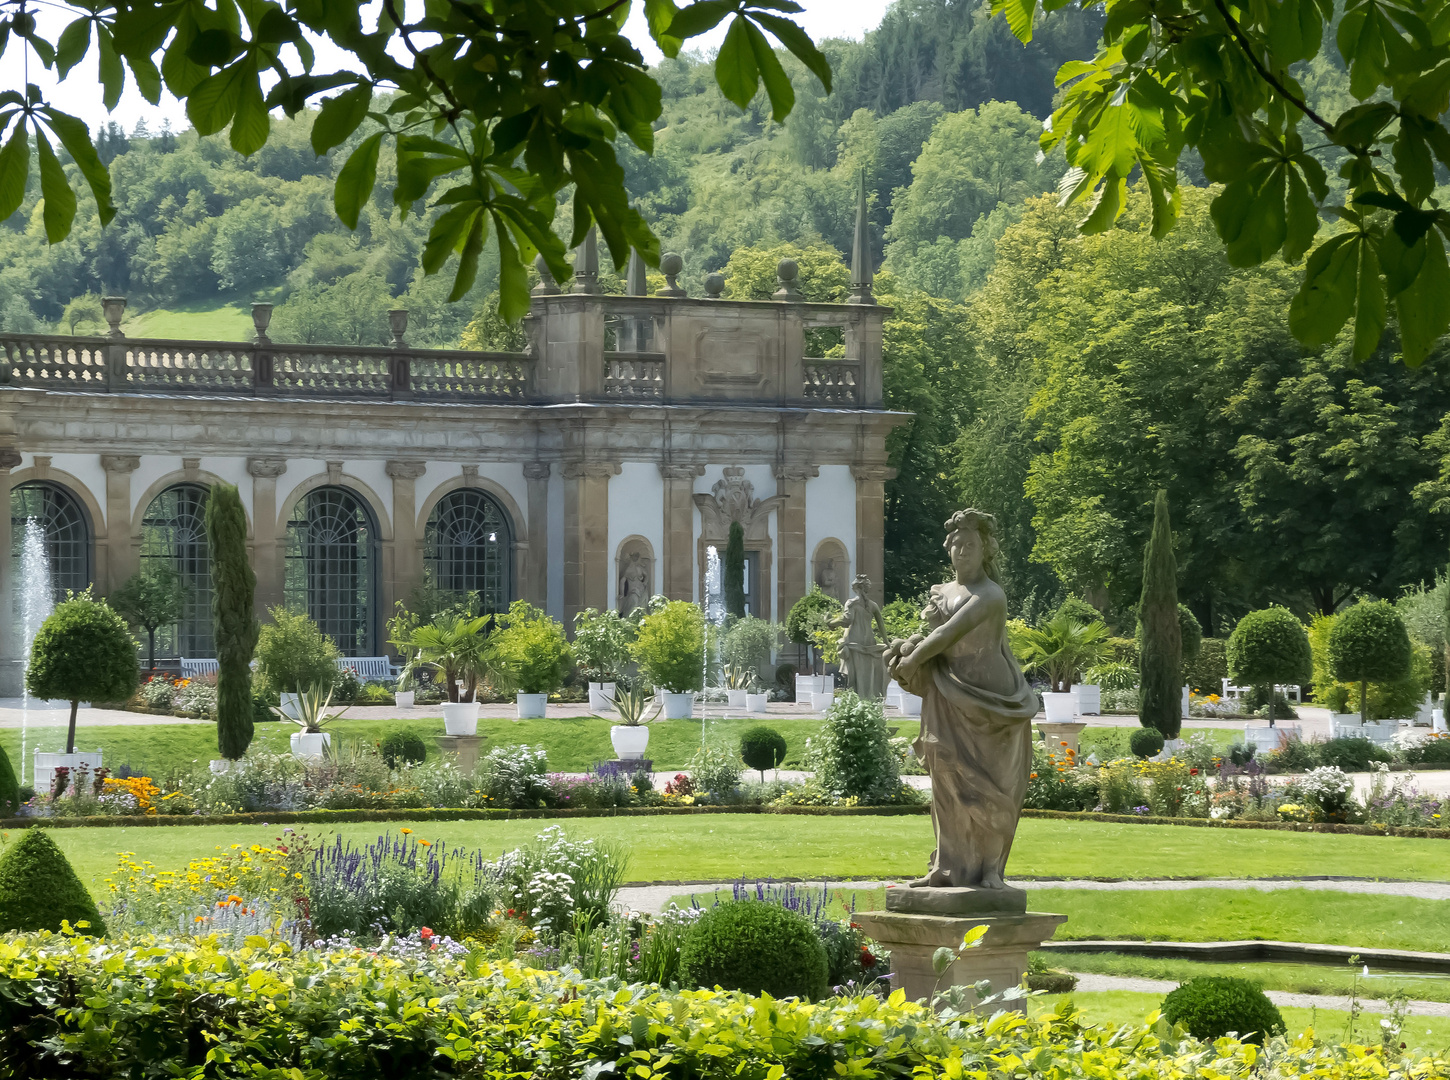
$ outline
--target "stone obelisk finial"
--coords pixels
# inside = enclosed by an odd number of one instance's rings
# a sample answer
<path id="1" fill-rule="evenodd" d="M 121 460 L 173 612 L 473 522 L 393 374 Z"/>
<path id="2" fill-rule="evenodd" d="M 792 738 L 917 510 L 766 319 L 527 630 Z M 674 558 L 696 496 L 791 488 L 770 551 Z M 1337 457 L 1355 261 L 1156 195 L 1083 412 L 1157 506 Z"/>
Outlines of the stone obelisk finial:
<path id="1" fill-rule="evenodd" d="M 873 276 L 869 227 L 866 177 L 864 167 L 860 172 L 857 213 L 854 236 L 851 272 L 851 286 L 848 302 L 858 304 L 875 304 L 872 290 Z"/>

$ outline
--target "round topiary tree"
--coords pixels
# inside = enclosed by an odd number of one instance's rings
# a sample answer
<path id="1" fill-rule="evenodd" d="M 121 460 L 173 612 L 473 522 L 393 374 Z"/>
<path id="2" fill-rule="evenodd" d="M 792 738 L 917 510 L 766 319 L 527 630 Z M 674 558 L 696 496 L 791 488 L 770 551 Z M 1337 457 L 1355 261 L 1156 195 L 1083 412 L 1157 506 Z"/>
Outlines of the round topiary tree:
<path id="1" fill-rule="evenodd" d="M 1229 678 L 1243 684 L 1266 688 L 1270 727 L 1274 726 L 1274 686 L 1278 684 L 1303 683 L 1311 677 L 1313 659 L 1307 632 L 1302 622 L 1284 607 L 1275 606 L 1247 613 L 1240 621 L 1228 639 L 1226 657 Z"/>
<path id="2" fill-rule="evenodd" d="M 1363 601 L 1336 615 L 1328 640 L 1328 658 L 1333 678 L 1342 682 L 1358 683 L 1362 725 L 1367 719 L 1367 683 L 1389 682 L 1406 677 L 1411 671 L 1413 654 L 1408 634 L 1401 618 L 1389 601 Z"/>
<path id="3" fill-rule="evenodd" d="M 829 621 L 839 615 L 843 605 L 835 598 L 823 592 L 817 584 L 811 590 L 793 604 L 786 618 L 786 636 L 792 643 L 806 647 L 808 660 L 814 671 L 816 654 L 813 635 L 819 630 L 826 629 Z"/>
<path id="4" fill-rule="evenodd" d="M 63 920 L 87 935 L 98 936 L 105 934 L 104 922 L 92 898 L 63 854 L 42 828 L 25 829 L 20 839 L 6 848 L 0 859 L 0 932 L 16 931 L 29 932 L 44 930 L 59 931 Z M 90 925 L 82 928 L 77 925 L 83 921 Z"/>
<path id="5" fill-rule="evenodd" d="M 92 598 L 89 589 L 62 602 L 43 623 L 32 644 L 26 675 L 26 688 L 33 697 L 69 700 L 70 710 L 66 754 L 74 753 L 77 711 L 80 700 L 123 702 L 135 691 L 139 676 L 136 644 L 124 619 L 107 605 Z"/>
<path id="6" fill-rule="evenodd" d="M 776 998 L 793 997 L 820 998 L 827 990 L 829 968 L 826 951 L 814 926 L 804 916 L 774 904 L 756 900 L 724 902 L 708 910 L 687 932 L 680 952 L 680 970 L 685 979 L 702 988 L 718 987 L 755 994 L 767 993 Z"/>
<path id="7" fill-rule="evenodd" d="M 1197 977 L 1181 985 L 1166 996 L 1162 1004 L 1163 1018 L 1171 1024 L 1181 1024 L 1194 1037 L 1201 1040 L 1212 1040 L 1234 1033 L 1244 1042 L 1262 1044 L 1266 1035 L 1283 1034 L 1286 1029 L 1280 1012 L 1257 985 L 1247 980 L 1227 977 Z"/>
<path id="8" fill-rule="evenodd" d="M 741 738 L 740 755 L 746 765 L 759 771 L 763 784 L 765 770 L 777 768 L 783 762 L 787 749 L 786 739 L 777 731 L 764 725 L 757 725 L 745 731 Z"/>
<path id="9" fill-rule="evenodd" d="M 411 730 L 391 732 L 380 741 L 379 748 L 380 754 L 391 769 L 406 764 L 420 764 L 426 759 L 427 745 L 419 734 Z"/>
<path id="10" fill-rule="evenodd" d="M 1161 732 L 1153 728 L 1140 728 L 1133 731 L 1129 739 L 1130 750 L 1136 758 L 1147 759 L 1155 756 L 1163 750 L 1166 741 Z"/>
<path id="11" fill-rule="evenodd" d="M 687 601 L 671 601 L 645 617 L 630 649 L 644 676 L 654 684 L 673 694 L 704 690 L 703 657 L 705 642 L 705 619 L 699 607 Z"/>

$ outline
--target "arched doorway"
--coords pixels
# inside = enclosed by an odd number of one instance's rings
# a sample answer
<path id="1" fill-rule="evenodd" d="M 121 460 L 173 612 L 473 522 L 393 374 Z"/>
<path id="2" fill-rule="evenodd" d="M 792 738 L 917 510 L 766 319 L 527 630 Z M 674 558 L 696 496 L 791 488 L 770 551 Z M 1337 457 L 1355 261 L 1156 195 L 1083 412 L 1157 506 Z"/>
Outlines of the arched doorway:
<path id="1" fill-rule="evenodd" d="M 140 560 L 143 572 L 167 567 L 176 573 L 186 591 L 181 618 L 170 626 L 159 628 L 156 635 L 157 655 L 161 657 L 212 657 L 215 653 L 211 608 L 212 588 L 209 553 L 204 517 L 208 488 L 198 484 L 179 484 L 161 491 L 149 504 L 142 519 Z"/>
<path id="2" fill-rule="evenodd" d="M 374 655 L 378 528 L 363 498 L 343 487 L 325 487 L 312 491 L 297 502 L 288 521 L 284 578 L 284 600 L 290 610 L 305 611 L 324 633 L 333 638 L 345 656 Z"/>

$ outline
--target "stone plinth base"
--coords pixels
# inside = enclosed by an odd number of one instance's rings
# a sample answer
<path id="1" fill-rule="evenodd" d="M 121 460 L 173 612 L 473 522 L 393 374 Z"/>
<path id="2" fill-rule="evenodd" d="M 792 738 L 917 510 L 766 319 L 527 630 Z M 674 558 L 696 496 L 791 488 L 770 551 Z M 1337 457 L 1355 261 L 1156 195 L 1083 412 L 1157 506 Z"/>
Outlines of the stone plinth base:
<path id="1" fill-rule="evenodd" d="M 23 696 L 24 690 L 25 660 L 0 660 L 0 697 L 13 697 L 18 698 Z"/>
<path id="2" fill-rule="evenodd" d="M 910 1000 L 930 999 L 937 989 L 945 990 L 950 985 L 970 986 L 986 979 L 994 994 L 1020 984 L 1026 973 L 1029 953 L 1055 934 L 1056 927 L 1068 920 L 1066 915 L 1033 913 L 972 917 L 956 917 L 889 911 L 856 913 L 852 919 L 872 938 L 891 953 L 892 987 L 902 989 Z M 932 955 L 942 946 L 957 950 L 968 930 L 985 923 L 988 932 L 976 947 L 966 950 L 939 980 L 932 968 Z M 909 890 L 917 893 L 940 890 Z"/>
<path id="3" fill-rule="evenodd" d="M 989 889 L 977 887 L 900 887 L 886 890 L 886 908 L 888 912 L 935 915 L 951 917 L 1025 914 L 1027 898 L 1026 891 L 1017 888 Z"/>
<path id="4" fill-rule="evenodd" d="M 433 737 L 441 753 L 454 755 L 456 759 L 455 765 L 461 772 L 471 773 L 477 765 L 480 748 L 484 737 L 476 735 L 440 735 Z"/>
<path id="5" fill-rule="evenodd" d="M 1065 749 L 1071 750 L 1075 756 L 1079 751 L 1081 734 L 1088 725 L 1083 722 L 1041 722 L 1037 725 L 1042 733 L 1046 751 L 1060 756 Z"/>

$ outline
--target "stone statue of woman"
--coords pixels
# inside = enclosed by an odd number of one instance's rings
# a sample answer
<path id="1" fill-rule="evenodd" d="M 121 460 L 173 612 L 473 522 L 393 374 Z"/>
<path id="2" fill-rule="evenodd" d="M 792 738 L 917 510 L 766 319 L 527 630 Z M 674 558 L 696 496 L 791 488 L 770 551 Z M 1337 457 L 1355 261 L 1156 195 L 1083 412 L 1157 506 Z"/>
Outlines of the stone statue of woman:
<path id="1" fill-rule="evenodd" d="M 1031 722 L 1039 705 L 1007 643 L 1005 594 L 993 576 L 998 547 L 993 516 L 969 508 L 954 514 L 944 527 L 955 580 L 932 587 L 924 615 L 930 633 L 893 641 L 886 650 L 886 663 L 903 688 L 923 698 L 920 735 L 914 747 L 932 780 L 932 816 L 937 845 L 926 876 L 911 883 L 913 887 L 977 888 L 1010 891 L 1003 876 L 1029 779 L 1032 755 Z"/>
<path id="2" fill-rule="evenodd" d="M 852 587 L 855 595 L 845 603 L 841 616 L 828 622 L 829 627 L 845 629 L 839 649 L 841 671 L 846 675 L 849 687 L 863 699 L 882 699 L 886 689 L 886 669 L 883 656 L 885 646 L 877 641 L 875 630 L 879 627 L 882 637 L 887 636 L 880 606 L 869 598 L 870 578 L 862 574 L 853 579 Z"/>

